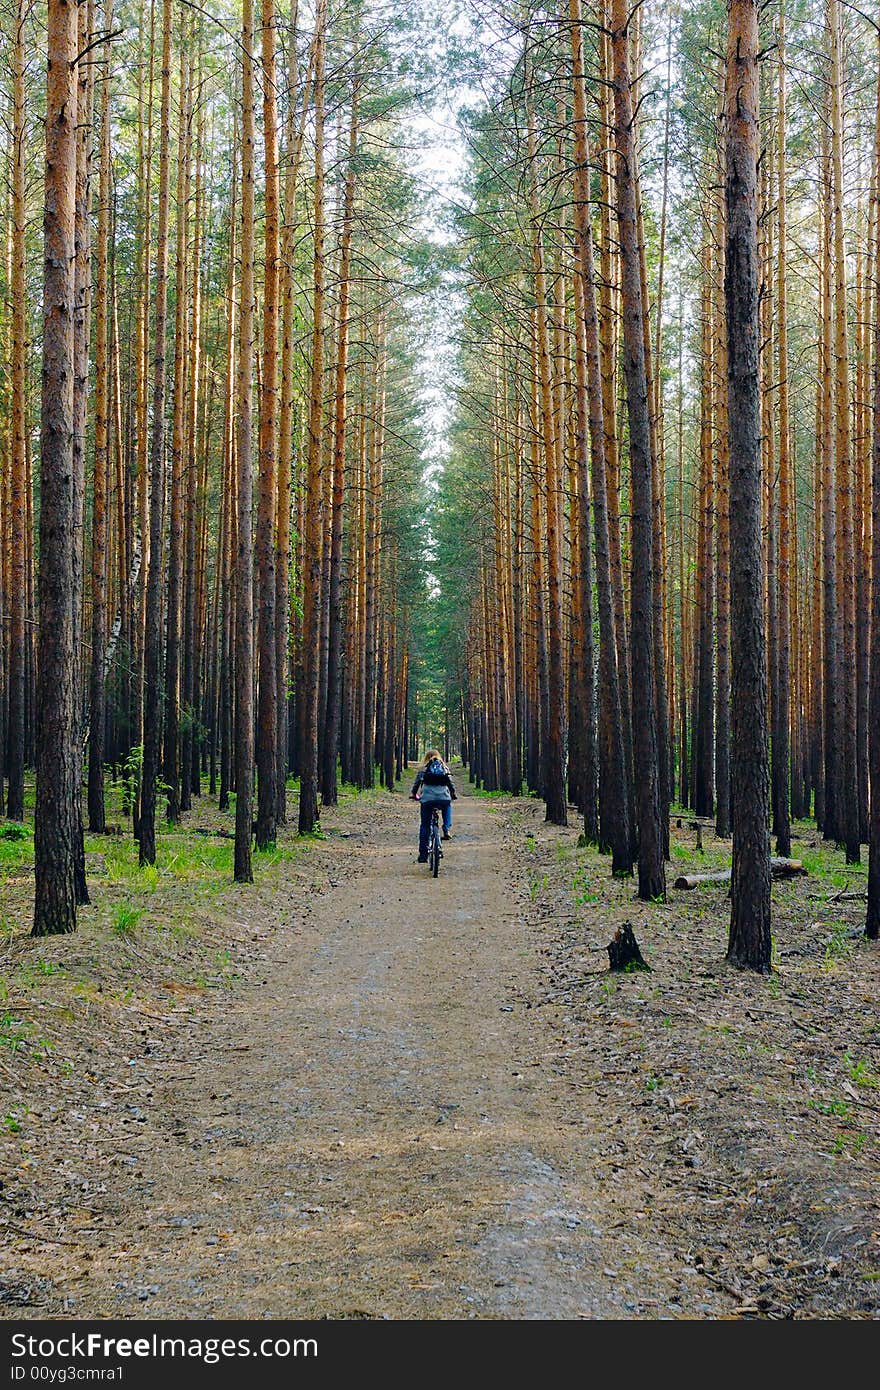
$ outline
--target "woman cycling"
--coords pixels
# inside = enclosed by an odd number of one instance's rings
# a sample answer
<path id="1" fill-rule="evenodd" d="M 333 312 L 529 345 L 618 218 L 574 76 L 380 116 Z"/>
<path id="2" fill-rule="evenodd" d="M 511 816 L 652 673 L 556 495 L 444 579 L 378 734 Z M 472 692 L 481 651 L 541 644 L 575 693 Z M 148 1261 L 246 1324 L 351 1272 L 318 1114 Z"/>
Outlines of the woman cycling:
<path id="1" fill-rule="evenodd" d="M 442 811 L 444 825 L 443 838 L 448 840 L 451 814 L 451 801 L 458 797 L 449 771 L 436 749 L 429 748 L 418 771 L 409 798 L 420 801 L 421 809 L 418 862 L 427 863 L 427 850 L 431 821 L 434 809 L 438 808 Z"/>

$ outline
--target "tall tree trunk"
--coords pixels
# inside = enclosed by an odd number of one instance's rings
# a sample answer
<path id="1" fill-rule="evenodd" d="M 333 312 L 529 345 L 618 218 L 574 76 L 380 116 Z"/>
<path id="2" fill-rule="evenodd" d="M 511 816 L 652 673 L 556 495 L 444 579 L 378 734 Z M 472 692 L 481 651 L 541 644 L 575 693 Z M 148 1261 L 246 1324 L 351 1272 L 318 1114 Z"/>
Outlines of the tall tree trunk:
<path id="1" fill-rule="evenodd" d="M 717 836 L 724 838 L 730 836 L 730 562 L 729 445 L 727 346 L 723 282 L 722 278 L 713 297 L 716 306 L 713 312 L 713 355 L 715 359 L 715 401 L 717 558 L 716 571 L 716 611 L 717 671 L 715 705 L 715 827 Z M 719 262 L 724 254 L 724 193 L 719 189 L 716 244 Z M 723 190 L 723 174 L 719 180 Z"/>
<path id="2" fill-rule="evenodd" d="M 579 284 L 587 375 L 587 395 L 599 632 L 599 807 L 601 839 L 611 848 L 613 875 L 632 874 L 628 791 L 616 643 L 608 525 L 605 431 L 599 349 L 599 329 L 590 212 L 586 84 L 584 75 L 581 0 L 569 0 L 574 108 L 575 209 L 574 220 L 578 257 L 576 276 Z"/>
<path id="3" fill-rule="evenodd" d="M 235 450 L 235 399 L 236 270 L 237 156 L 237 121 L 234 116 L 231 185 L 228 220 L 229 247 L 227 272 L 224 376 L 225 394 L 222 471 L 223 487 L 223 521 L 217 563 L 220 580 L 222 608 L 219 641 L 219 667 L 218 716 L 220 751 L 219 810 L 228 810 L 232 776 L 233 687 L 232 655 L 234 626 L 233 556 L 236 531 Z"/>
<path id="4" fill-rule="evenodd" d="M 112 191 L 109 83 L 109 41 L 104 48 L 101 94 L 99 203 L 97 237 L 97 267 L 95 305 L 95 399 L 92 545 L 91 569 L 92 605 L 88 788 L 88 814 L 90 831 L 103 834 L 105 827 L 104 787 L 106 682 L 105 673 L 105 645 L 107 614 L 107 510 L 110 408 L 110 363 L 108 250 Z M 105 14 L 105 29 L 109 33 L 112 27 L 112 6 L 108 2 Z"/>
<path id="5" fill-rule="evenodd" d="M 84 595 L 85 474 L 92 294 L 91 224 L 94 64 L 84 62 L 77 65 L 77 152 L 76 185 L 73 426 L 74 546 L 73 553 L 73 578 L 70 595 L 73 610 L 75 757 L 74 779 L 75 855 L 74 881 L 77 904 L 82 905 L 90 902 L 86 881 L 82 802 L 83 664 L 81 660 Z M 77 45 L 80 52 L 89 46 L 94 25 L 94 5 L 92 0 L 85 0 L 79 5 Z"/>
<path id="6" fill-rule="evenodd" d="M 875 122 L 875 168 L 876 172 L 874 229 L 876 240 L 874 248 L 875 283 L 874 289 L 873 360 L 873 422 L 871 494 L 873 546 L 871 576 L 871 630 L 869 732 L 870 780 L 868 894 L 865 935 L 876 941 L 880 935 L 880 67 L 878 77 Z M 880 55 L 880 32 L 878 32 L 878 55 Z"/>
<path id="7" fill-rule="evenodd" d="M 241 192 L 241 283 L 236 391 L 238 410 L 237 456 L 238 512 L 235 588 L 236 613 L 235 654 L 236 735 L 235 752 L 236 799 L 234 880 L 246 883 L 253 882 L 251 850 L 254 764 L 253 558 L 252 504 L 253 500 L 253 418 L 254 318 L 255 128 L 254 69 L 254 0 L 244 0 L 242 26 L 242 153 Z"/>
<path id="8" fill-rule="evenodd" d="M 715 582 L 714 559 L 715 509 L 713 469 L 714 369 L 712 342 L 712 323 L 711 248 L 707 239 L 703 260 L 703 267 L 700 440 L 700 471 L 697 503 L 699 514 L 696 588 L 697 600 L 694 629 L 695 648 L 693 709 L 694 713 L 694 746 L 693 750 L 694 808 L 698 816 L 712 817 L 714 807 L 714 608 Z"/>
<path id="9" fill-rule="evenodd" d="M 149 57 L 145 59 L 143 39 L 143 0 L 140 0 L 139 66 L 146 68 L 146 82 L 138 86 L 138 194 L 137 291 L 138 299 L 135 338 L 136 364 L 136 398 L 135 402 L 137 491 L 137 526 L 141 547 L 140 581 L 136 593 L 136 610 L 133 623 L 133 707 L 132 733 L 134 745 L 144 751 L 144 662 L 150 539 L 148 410 L 150 341 L 149 329 L 152 204 L 153 89 L 154 85 L 156 0 L 150 0 L 148 37 Z M 139 842 L 142 784 L 142 766 L 138 768 L 135 761 L 132 779 L 132 823 L 134 836 Z"/>
<path id="10" fill-rule="evenodd" d="M 277 732 L 278 714 L 275 545 L 277 492 L 278 347 L 280 274 L 280 189 L 274 0 L 262 0 L 262 54 L 265 184 L 265 259 L 263 305 L 263 349 L 259 440 L 260 451 L 256 551 L 259 596 L 258 619 L 259 645 L 259 667 L 256 757 L 258 792 L 255 832 L 257 848 L 266 849 L 276 841 L 278 753 Z"/>
<path id="11" fill-rule="evenodd" d="M 830 89 L 831 108 L 834 305 L 834 444 L 836 465 L 838 629 L 842 634 L 839 675 L 842 691 L 839 725 L 842 778 L 842 792 L 839 805 L 840 825 L 848 863 L 860 862 L 858 786 L 856 763 L 857 707 L 855 623 L 853 504 L 848 355 L 847 350 L 846 254 L 843 217 L 843 138 L 841 24 L 839 0 L 828 0 L 828 25 L 830 33 L 831 59 Z"/>
<path id="12" fill-rule="evenodd" d="M 612 0 L 613 81 L 617 159 L 617 203 L 622 281 L 623 337 L 631 468 L 631 621 L 632 645 L 633 743 L 639 843 L 638 866 L 638 896 L 645 901 L 665 900 L 666 887 L 661 820 L 656 715 L 653 618 L 654 568 L 653 541 L 653 475 L 649 403 L 644 344 L 644 317 L 636 204 L 635 151 L 629 45 L 629 15 L 626 0 Z"/>
<path id="13" fill-rule="evenodd" d="M 74 625 L 71 592 L 74 583 L 75 505 L 73 442 L 74 339 L 77 91 L 77 6 L 70 0 L 48 0 L 44 233 L 42 396 L 40 471 L 40 534 L 35 843 L 35 898 L 33 935 L 67 934 L 76 928 L 75 864 L 77 820 L 73 806 L 78 787 L 79 750 L 76 746 Z"/>
<path id="14" fill-rule="evenodd" d="M 160 161 L 154 305 L 153 397 L 150 454 L 149 541 L 144 644 L 143 755 L 139 840 L 139 857 L 142 865 L 156 863 L 155 819 L 157 778 L 159 761 L 161 708 L 160 688 L 165 462 L 166 331 L 167 327 L 169 190 L 170 180 L 170 124 L 171 0 L 163 0 L 163 24 L 160 127 L 159 138 Z"/>
<path id="15" fill-rule="evenodd" d="M 781 4 L 778 31 L 779 59 L 778 82 L 777 153 L 777 303 L 776 308 L 778 395 L 778 498 L 779 506 L 777 643 L 775 724 L 772 737 L 772 785 L 777 856 L 788 858 L 791 852 L 790 813 L 790 774 L 791 752 L 790 721 L 791 689 L 791 609 L 792 477 L 789 409 L 787 300 L 786 287 L 786 73 L 784 5 Z"/>
<path id="16" fill-rule="evenodd" d="M 8 819 L 22 821 L 24 814 L 27 568 L 27 368 L 27 306 L 25 240 L 26 225 L 25 22 L 28 0 L 17 0 L 12 49 L 13 72 L 12 191 L 11 253 L 12 257 L 11 444 L 8 535 L 11 555 L 6 598 L 10 616 L 9 632 L 7 745 L 9 785 L 6 812 Z M 0 799 L 2 803 L 2 779 L 0 775 Z M 0 768 L 4 760 L 0 748 Z"/>
<path id="17" fill-rule="evenodd" d="M 731 775 L 733 858 L 728 960 L 766 974 L 770 968 L 770 860 L 768 835 L 769 787 L 767 739 L 767 689 L 761 536 L 761 430 L 759 388 L 759 298 L 757 172 L 759 153 L 758 0 L 729 0 L 725 103 L 727 224 L 725 278 L 728 343 L 728 390 L 730 433 L 731 645 L 732 665 L 732 746 Z"/>
<path id="18" fill-rule="evenodd" d="M 163 772 L 167 798 L 168 823 L 177 824 L 180 812 L 180 693 L 185 481 L 187 381 L 190 369 L 187 335 L 187 240 L 189 217 L 189 129 L 191 117 L 191 65 L 189 60 L 188 25 L 181 21 L 178 114 L 179 122 L 177 152 L 177 210 L 175 284 L 174 370 L 173 375 L 171 470 L 169 482 L 170 516 L 168 575 L 166 602 L 166 655 L 164 679 L 165 708 L 163 758 Z"/>
<path id="19" fill-rule="evenodd" d="M 182 660 L 181 699 L 183 718 L 180 735 L 180 808 L 183 813 L 191 808 L 192 793 L 198 790 L 199 720 L 199 651 L 201 643 L 197 644 L 198 570 L 199 532 L 201 528 L 203 491 L 199 479 L 200 466 L 198 433 L 199 395 L 206 393 L 203 377 L 201 336 L 201 264 L 203 201 L 202 159 L 204 134 L 203 120 L 200 116 L 195 162 L 196 167 L 193 206 L 193 228 L 191 266 L 191 304 L 189 342 L 189 388 L 187 402 L 186 445 L 186 487 L 182 622 Z M 195 77 L 192 86 L 200 91 L 200 58 L 198 52 L 194 55 Z M 206 412 L 210 412 L 210 390 L 204 403 Z"/>
<path id="20" fill-rule="evenodd" d="M 839 682 L 840 659 L 838 625 L 839 601 L 836 558 L 837 517 L 835 452 L 834 445 L 832 315 L 832 226 L 831 163 L 826 151 L 823 157 L 823 191 L 821 225 L 821 341 L 820 364 L 822 387 L 821 459 L 822 463 L 822 559 L 824 678 L 823 700 L 825 777 L 825 814 L 823 824 L 823 839 L 836 843 L 841 837 L 841 805 L 842 787 L 839 726 L 840 689 Z"/>
<path id="21" fill-rule="evenodd" d="M 303 682 L 301 708 L 299 833 L 313 833 L 318 820 L 318 723 L 320 662 L 323 512 L 323 412 L 325 263 L 324 144 L 326 2 L 319 0 L 316 23 L 314 103 L 315 140 L 313 251 L 313 322 L 306 492 L 306 519 L 303 618 Z"/>
<path id="22" fill-rule="evenodd" d="M 345 486 L 345 467 L 350 281 L 355 185 L 355 160 L 358 132 L 358 84 L 355 80 L 352 94 L 348 138 L 347 162 L 343 201 L 340 249 L 332 472 L 330 531 L 328 633 L 327 699 L 323 749 L 322 796 L 323 805 L 335 805 L 337 800 L 337 762 L 340 722 L 342 636 L 343 629 L 342 580 L 343 509 Z"/>
<path id="23" fill-rule="evenodd" d="M 294 99 L 297 71 L 297 0 L 291 0 L 288 113 L 285 140 L 285 170 L 281 270 L 281 389 L 278 446 L 278 486 L 276 540 L 276 724 L 277 742 L 276 765 L 276 824 L 285 824 L 287 816 L 287 777 L 289 762 L 289 711 L 288 676 L 290 665 L 290 650 L 291 522 L 295 379 L 294 374 L 294 330 L 295 284 L 293 270 L 295 200 L 299 142 L 295 144 Z"/>

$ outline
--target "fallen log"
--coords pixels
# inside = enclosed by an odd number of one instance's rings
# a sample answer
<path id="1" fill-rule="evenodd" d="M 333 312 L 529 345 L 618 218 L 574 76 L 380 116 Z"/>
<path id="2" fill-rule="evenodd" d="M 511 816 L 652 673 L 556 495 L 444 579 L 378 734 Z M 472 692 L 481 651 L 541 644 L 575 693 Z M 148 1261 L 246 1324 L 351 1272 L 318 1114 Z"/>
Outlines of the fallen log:
<path id="1" fill-rule="evenodd" d="M 693 889 L 706 884 L 730 882 L 731 868 L 715 872 L 681 875 L 674 882 L 674 888 L 686 890 Z M 770 861 L 772 877 L 782 879 L 804 875 L 808 873 L 800 860 L 772 857 Z"/>

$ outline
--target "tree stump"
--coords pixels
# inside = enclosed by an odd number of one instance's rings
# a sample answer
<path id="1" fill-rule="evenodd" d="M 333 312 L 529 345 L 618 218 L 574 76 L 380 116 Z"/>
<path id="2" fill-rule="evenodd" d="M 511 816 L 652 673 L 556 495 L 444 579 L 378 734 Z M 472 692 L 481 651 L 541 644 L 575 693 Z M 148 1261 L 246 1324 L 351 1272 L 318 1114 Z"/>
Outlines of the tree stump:
<path id="1" fill-rule="evenodd" d="M 625 923 L 616 932 L 614 937 L 607 947 L 609 955 L 610 970 L 614 972 L 631 972 L 636 970 L 649 971 L 651 968 L 644 960 L 630 923 Z"/>

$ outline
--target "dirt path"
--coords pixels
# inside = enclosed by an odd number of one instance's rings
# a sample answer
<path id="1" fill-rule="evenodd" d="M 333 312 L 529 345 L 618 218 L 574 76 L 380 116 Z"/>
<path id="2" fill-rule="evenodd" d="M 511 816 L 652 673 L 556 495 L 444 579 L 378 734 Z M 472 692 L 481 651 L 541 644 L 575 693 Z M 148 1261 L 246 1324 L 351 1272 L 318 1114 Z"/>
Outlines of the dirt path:
<path id="1" fill-rule="evenodd" d="M 111 1191 L 116 1239 L 70 1289 L 76 1313 L 217 1316 L 577 1316 L 624 1311 L 602 1263 L 586 1137 L 577 1124 L 562 1123 L 567 1106 L 540 1065 L 528 1012 L 510 1002 L 537 970 L 527 933 L 514 899 L 496 824 L 483 802 L 471 797 L 458 801 L 454 834 L 436 883 L 413 861 L 413 808 L 399 797 L 385 797 L 369 835 L 354 826 L 340 846 L 356 871 L 323 895 L 309 923 L 283 926 L 274 937 L 266 984 L 244 987 L 231 1008 L 201 1025 L 195 1068 L 185 1079 L 167 1082 L 169 1070 L 182 1070 L 163 1047 L 155 1063 L 142 1062 L 152 1084 L 151 1106 L 130 1151 L 135 1176 L 129 1196 Z"/>
<path id="2" fill-rule="evenodd" d="M 833 1105 L 805 1111 L 800 1092 L 777 1091 L 777 1074 L 799 1075 L 793 1053 L 803 1044 L 816 1086 L 814 1033 L 840 1014 L 837 1004 L 777 1050 L 741 1041 L 758 1016 L 769 1040 L 793 1007 L 761 981 L 720 977 L 716 917 L 676 905 L 638 926 L 654 938 L 660 973 L 614 986 L 599 979 L 610 924 L 632 910 L 632 885 L 611 885 L 601 863 L 602 894 L 567 916 L 576 831 L 545 828 L 538 803 L 497 804 L 467 795 L 455 807 L 454 835 L 436 883 L 415 860 L 415 812 L 403 796 L 382 794 L 327 815 L 327 838 L 232 900 L 242 978 L 161 1017 L 141 1012 L 109 1067 L 90 1078 L 86 1034 L 74 1072 L 79 1100 L 44 1100 L 33 1117 L 32 1146 L 0 1201 L 21 1237 L 0 1261 L 0 1301 L 9 1315 L 197 1317 L 706 1317 L 876 1310 L 869 1236 L 872 1218 L 861 1160 L 803 1143 L 800 1126 L 838 1123 Z M 848 1039 L 870 1015 L 847 994 Z M 821 1051 L 830 1063 L 836 1048 L 828 1030 Z"/>

